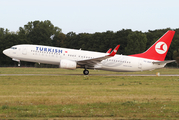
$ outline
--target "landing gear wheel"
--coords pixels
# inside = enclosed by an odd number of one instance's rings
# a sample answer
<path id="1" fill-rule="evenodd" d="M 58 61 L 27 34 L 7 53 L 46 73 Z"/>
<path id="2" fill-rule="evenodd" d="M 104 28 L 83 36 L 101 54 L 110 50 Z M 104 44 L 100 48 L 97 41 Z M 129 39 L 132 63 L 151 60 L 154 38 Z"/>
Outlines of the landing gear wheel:
<path id="1" fill-rule="evenodd" d="M 18 62 L 18 66 L 19 68 L 21 64 L 19 63 L 21 62 Z"/>
<path id="2" fill-rule="evenodd" d="M 88 75 L 89 73 L 89 71 L 88 70 L 84 70 L 83 73 L 84 75 Z"/>

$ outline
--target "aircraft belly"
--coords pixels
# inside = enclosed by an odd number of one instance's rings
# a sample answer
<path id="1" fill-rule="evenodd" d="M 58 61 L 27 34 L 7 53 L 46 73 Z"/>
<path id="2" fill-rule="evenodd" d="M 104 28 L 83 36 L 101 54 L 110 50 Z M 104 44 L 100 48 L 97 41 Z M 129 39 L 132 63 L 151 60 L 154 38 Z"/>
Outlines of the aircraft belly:
<path id="1" fill-rule="evenodd" d="M 104 63 L 101 67 L 101 68 L 98 69 L 105 70 L 113 71 L 120 72 L 129 72 L 136 71 L 132 68 L 135 68 L 131 65 L 123 64 L 112 64 L 114 65 L 110 64 L 105 64 L 104 66 Z"/>
<path id="2" fill-rule="evenodd" d="M 35 56 L 31 57 L 19 57 L 15 58 L 18 59 L 22 61 L 35 62 L 39 63 L 50 64 L 59 65 L 60 61 L 60 59 L 49 59 L 48 57 L 44 57 Z"/>
<path id="3" fill-rule="evenodd" d="M 96 69 L 103 70 L 111 71 L 120 72 L 133 72 L 133 70 L 132 69 L 128 69 L 120 68 L 121 67 L 117 68 L 113 68 L 107 67 L 101 67 L 103 68 L 98 68 Z"/>

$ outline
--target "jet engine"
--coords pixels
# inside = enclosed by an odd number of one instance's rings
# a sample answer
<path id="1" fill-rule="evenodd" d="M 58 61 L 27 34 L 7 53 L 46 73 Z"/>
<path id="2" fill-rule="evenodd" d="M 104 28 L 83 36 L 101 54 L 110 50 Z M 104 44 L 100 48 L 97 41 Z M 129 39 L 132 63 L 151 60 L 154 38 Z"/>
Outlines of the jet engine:
<path id="1" fill-rule="evenodd" d="M 66 60 L 61 60 L 60 63 L 59 67 L 65 69 L 76 69 L 77 65 L 78 64 L 74 61 Z"/>

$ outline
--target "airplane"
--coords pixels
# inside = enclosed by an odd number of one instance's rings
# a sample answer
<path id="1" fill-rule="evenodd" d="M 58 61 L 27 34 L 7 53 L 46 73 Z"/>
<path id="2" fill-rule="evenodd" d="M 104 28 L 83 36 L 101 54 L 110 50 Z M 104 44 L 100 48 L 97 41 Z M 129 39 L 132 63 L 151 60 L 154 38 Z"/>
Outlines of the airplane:
<path id="1" fill-rule="evenodd" d="M 117 45 L 115 49 L 112 51 L 111 47 L 106 53 L 89 51 L 81 50 L 70 49 L 66 48 L 37 45 L 25 44 L 12 46 L 12 47 L 4 50 L 3 53 L 7 56 L 18 62 L 20 66 L 20 61 L 24 61 L 40 63 L 59 65 L 59 68 L 69 69 L 84 68 L 83 74 L 88 76 L 89 72 L 90 71 L 86 69 L 92 69 L 103 70 L 121 72 L 131 72 L 148 70 L 152 70 L 160 68 L 162 68 L 168 63 L 175 62 L 175 60 L 165 60 L 166 55 L 175 33 L 175 31 L 171 30 L 169 30 L 145 52 L 139 54 L 129 55 L 128 56 L 124 55 L 118 55 L 116 54 L 120 46 L 121 45 Z"/>

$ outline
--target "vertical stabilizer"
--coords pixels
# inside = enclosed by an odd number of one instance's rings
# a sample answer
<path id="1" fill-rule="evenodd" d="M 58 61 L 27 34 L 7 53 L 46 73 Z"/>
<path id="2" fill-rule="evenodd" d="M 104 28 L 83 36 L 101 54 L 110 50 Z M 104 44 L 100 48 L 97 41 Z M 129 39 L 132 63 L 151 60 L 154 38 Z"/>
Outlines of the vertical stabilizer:
<path id="1" fill-rule="evenodd" d="M 149 59 L 161 61 L 164 61 L 169 48 L 172 40 L 174 36 L 175 32 L 175 31 L 170 30 L 168 31 L 157 41 L 145 52 L 144 53 L 131 55 L 129 56 L 138 57 Z"/>

